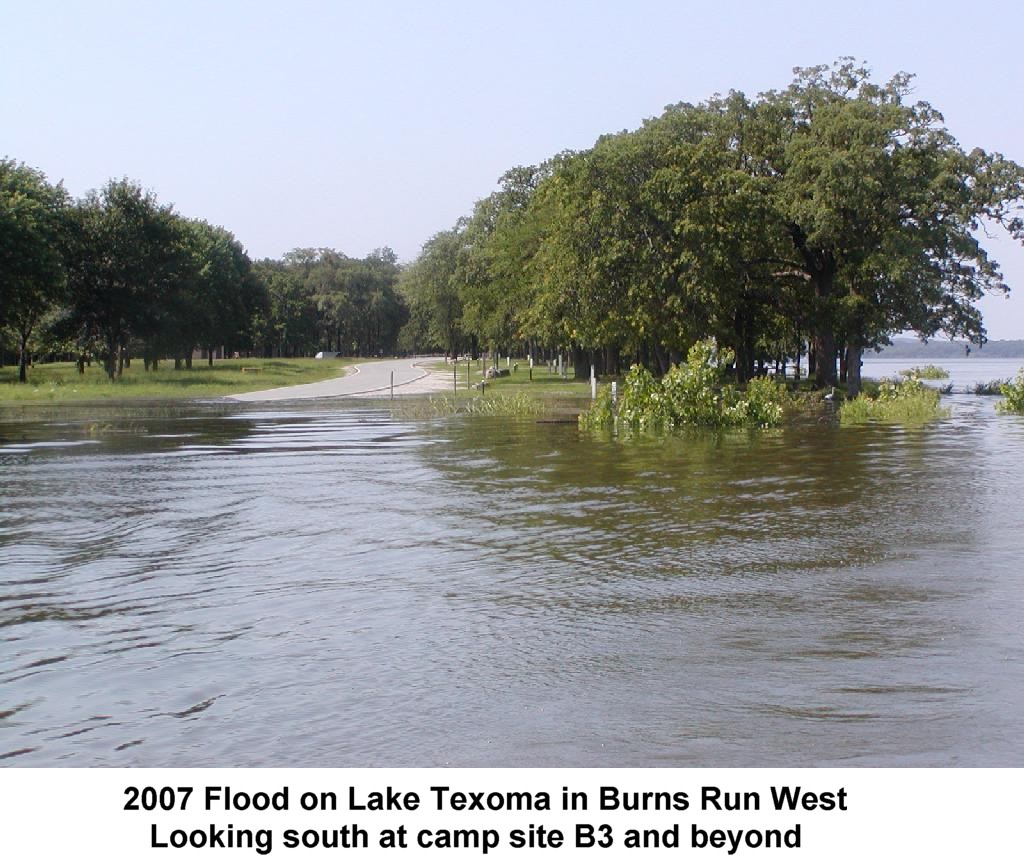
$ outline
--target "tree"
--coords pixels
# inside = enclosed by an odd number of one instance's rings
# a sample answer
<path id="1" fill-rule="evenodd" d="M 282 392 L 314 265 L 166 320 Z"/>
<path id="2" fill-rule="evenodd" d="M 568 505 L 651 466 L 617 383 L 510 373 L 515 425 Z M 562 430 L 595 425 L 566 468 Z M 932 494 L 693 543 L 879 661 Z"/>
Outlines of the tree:
<path id="1" fill-rule="evenodd" d="M 126 348 L 131 337 L 149 341 L 161 333 L 186 266 L 187 253 L 176 217 L 170 207 L 158 205 L 155 198 L 132 181 L 110 181 L 101 191 L 89 194 L 71 210 L 71 230 L 67 259 L 72 319 L 80 324 L 84 332 L 97 338 L 104 348 L 106 373 L 112 380 L 120 376 Z"/>
<path id="2" fill-rule="evenodd" d="M 448 355 L 457 355 L 464 346 L 462 286 L 466 253 L 464 238 L 465 222 L 452 229 L 438 233 L 425 243 L 419 256 L 402 274 L 400 283 L 402 292 L 409 306 L 425 324 L 424 338 L 427 344 L 443 348 Z"/>
<path id="3" fill-rule="evenodd" d="M 835 64 L 796 70 L 796 79 L 787 91 L 764 96 L 782 123 L 776 137 L 772 201 L 792 244 L 792 267 L 803 272 L 814 292 L 808 305 L 817 365 L 817 382 L 822 385 L 836 383 L 837 334 L 847 337 L 847 365 L 853 376 L 853 392 L 859 388 L 860 355 L 865 345 L 879 342 L 902 327 L 930 337 L 940 331 L 979 342 L 985 337 L 976 303 L 987 291 L 1006 292 L 1001 273 L 975 238 L 984 218 L 1019 236 L 1024 173 L 1019 165 L 979 150 L 966 154 L 944 127 L 941 115 L 925 102 L 906 104 L 912 77 L 902 72 L 882 86 L 871 83 L 869 71 L 846 57 Z"/>
<path id="4" fill-rule="evenodd" d="M 65 283 L 65 274 L 62 253 L 65 225 L 64 216 L 68 198 L 62 187 L 49 185 L 42 173 L 4 158 L 0 163 L 0 324 L 11 328 L 17 336 L 19 349 L 19 381 L 26 382 L 29 342 L 42 316 L 61 299 Z"/>

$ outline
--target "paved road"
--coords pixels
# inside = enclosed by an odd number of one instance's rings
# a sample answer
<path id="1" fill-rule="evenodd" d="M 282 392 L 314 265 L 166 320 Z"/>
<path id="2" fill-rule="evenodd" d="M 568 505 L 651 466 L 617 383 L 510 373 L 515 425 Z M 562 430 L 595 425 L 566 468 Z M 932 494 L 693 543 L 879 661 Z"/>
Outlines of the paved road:
<path id="1" fill-rule="evenodd" d="M 371 397 L 389 393 L 393 371 L 396 391 L 403 387 L 402 392 L 407 393 L 416 391 L 414 384 L 418 381 L 423 381 L 425 391 L 430 391 L 427 385 L 437 379 L 428 371 L 416 365 L 437 360 L 434 356 L 417 358 L 361 363 L 351 368 L 346 376 L 312 383 L 230 395 L 226 397 L 240 401 L 265 401 L 365 396 Z"/>

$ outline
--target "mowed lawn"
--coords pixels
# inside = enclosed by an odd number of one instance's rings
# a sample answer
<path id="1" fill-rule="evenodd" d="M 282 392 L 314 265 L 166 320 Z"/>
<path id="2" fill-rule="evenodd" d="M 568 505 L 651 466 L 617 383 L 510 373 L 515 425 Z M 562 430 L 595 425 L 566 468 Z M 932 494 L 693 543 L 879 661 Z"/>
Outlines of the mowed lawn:
<path id="1" fill-rule="evenodd" d="M 217 360 L 211 368 L 205 360 L 193 362 L 192 369 L 174 370 L 173 361 L 162 361 L 156 371 L 145 371 L 142 360 L 136 359 L 125 369 L 121 378 L 113 382 L 108 379 L 102 365 L 95 362 L 80 375 L 74 362 L 38 364 L 28 369 L 28 383 L 17 382 L 18 368 L 14 365 L 0 367 L 0 403 L 135 399 L 163 399 L 215 397 L 250 391 L 308 383 L 344 375 L 347 366 L 357 363 L 359 359 L 250 359 Z"/>

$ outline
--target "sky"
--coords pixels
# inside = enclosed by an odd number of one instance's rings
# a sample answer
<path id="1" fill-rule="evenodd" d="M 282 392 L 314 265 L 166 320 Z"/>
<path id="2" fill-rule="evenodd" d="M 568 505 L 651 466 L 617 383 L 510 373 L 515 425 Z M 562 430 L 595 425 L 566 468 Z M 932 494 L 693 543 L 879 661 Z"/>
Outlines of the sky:
<path id="1" fill-rule="evenodd" d="M 134 179 L 185 214 L 231 229 L 254 258 L 276 257 L 295 247 L 331 247 L 357 257 L 386 245 L 408 262 L 432 234 L 450 227 L 513 166 L 535 164 L 563 150 L 588 148 L 601 134 L 633 128 L 677 101 L 697 102 L 734 88 L 750 95 L 789 84 L 793 67 L 827 64 L 844 55 L 866 62 L 880 81 L 899 71 L 915 73 L 915 94 L 938 108 L 963 148 L 983 147 L 1024 163 L 1024 65 L 1016 60 L 1024 27 L 1024 3 L 859 1 L 851 2 L 649 2 L 503 2 L 219 2 L 64 2 L 0 0 L 0 153 L 38 168 L 78 196 L 116 176 Z M 1017 293 L 982 302 L 990 339 L 1024 338 L 1024 249 L 1011 241 L 985 242 Z"/>

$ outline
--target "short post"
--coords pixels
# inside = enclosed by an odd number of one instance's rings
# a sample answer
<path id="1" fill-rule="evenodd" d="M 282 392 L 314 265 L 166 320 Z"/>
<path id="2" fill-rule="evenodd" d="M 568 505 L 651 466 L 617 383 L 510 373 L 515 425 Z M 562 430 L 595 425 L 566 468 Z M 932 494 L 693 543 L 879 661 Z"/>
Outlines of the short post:
<path id="1" fill-rule="evenodd" d="M 590 377 L 591 393 L 592 401 L 596 399 L 596 385 L 595 366 L 591 363 L 590 370 Z"/>
<path id="2" fill-rule="evenodd" d="M 511 363 L 510 356 L 507 355 L 506 360 L 506 367 L 510 372 L 511 370 Z"/>
<path id="3" fill-rule="evenodd" d="M 617 405 L 617 382 L 613 381 L 611 385 L 611 399 L 613 411 Z"/>
<path id="4" fill-rule="evenodd" d="M 394 371 L 390 371 L 390 397 L 393 401 L 394 393 Z"/>

